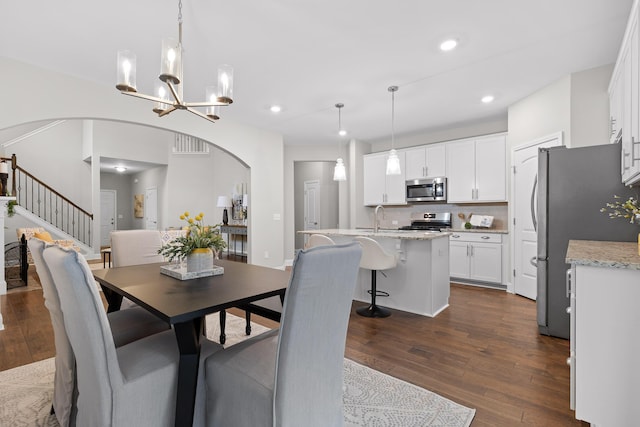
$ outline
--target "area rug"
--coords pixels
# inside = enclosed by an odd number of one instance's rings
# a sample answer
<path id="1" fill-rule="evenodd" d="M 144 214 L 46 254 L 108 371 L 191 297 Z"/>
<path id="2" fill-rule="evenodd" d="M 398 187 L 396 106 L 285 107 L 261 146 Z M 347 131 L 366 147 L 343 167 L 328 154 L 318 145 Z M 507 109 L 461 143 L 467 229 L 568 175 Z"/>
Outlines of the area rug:
<path id="1" fill-rule="evenodd" d="M 372 369 L 345 358 L 344 371 L 344 407 L 345 427 L 371 427 L 375 426 L 396 427 L 469 427 L 476 411 L 463 406 L 429 391 Z M 0 425 L 16 427 L 60 427 L 54 415 L 49 415 L 53 390 L 54 362 L 51 358 L 42 361 L 0 372 Z M 227 341 L 224 347 L 232 345 L 246 338 L 244 333 L 245 319 L 228 314 L 226 328 Z M 219 330 L 217 316 L 209 316 L 207 320 L 207 336 L 217 341 Z M 252 336 L 269 329 L 252 322 Z"/>

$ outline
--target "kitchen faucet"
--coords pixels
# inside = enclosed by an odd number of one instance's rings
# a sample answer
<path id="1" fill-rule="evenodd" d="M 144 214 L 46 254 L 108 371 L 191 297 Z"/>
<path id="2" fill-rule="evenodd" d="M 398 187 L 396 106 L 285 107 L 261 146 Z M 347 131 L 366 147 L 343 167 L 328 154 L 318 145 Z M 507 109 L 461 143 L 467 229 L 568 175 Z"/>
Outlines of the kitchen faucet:
<path id="1" fill-rule="evenodd" d="M 381 208 L 383 211 L 383 218 L 384 216 L 384 207 L 381 205 L 377 205 L 375 209 L 374 216 L 374 232 L 376 232 L 376 234 L 379 230 L 379 222 L 378 213 Z"/>

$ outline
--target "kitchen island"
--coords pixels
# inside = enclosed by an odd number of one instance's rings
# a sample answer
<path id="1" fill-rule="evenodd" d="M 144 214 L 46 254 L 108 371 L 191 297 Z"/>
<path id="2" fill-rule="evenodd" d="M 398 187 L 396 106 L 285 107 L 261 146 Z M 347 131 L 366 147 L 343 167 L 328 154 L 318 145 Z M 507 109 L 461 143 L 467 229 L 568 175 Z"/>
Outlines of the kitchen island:
<path id="1" fill-rule="evenodd" d="M 377 305 L 431 317 L 434 317 L 449 306 L 450 285 L 449 276 L 449 232 L 442 232 L 382 229 L 376 232 L 371 229 L 323 229 L 298 231 L 302 234 L 322 234 L 328 236 L 337 243 L 345 243 L 353 240 L 357 236 L 369 237 L 379 242 L 386 252 L 397 254 L 398 260 L 396 268 L 378 272 L 377 281 L 378 290 L 389 292 L 389 297 L 377 297 Z M 369 271 L 361 269 L 358 276 L 358 282 L 354 295 L 356 301 L 370 302 L 371 298 L 368 292 L 371 286 L 371 275 Z"/>
<path id="2" fill-rule="evenodd" d="M 640 259 L 637 242 L 617 242 L 570 240 L 565 261 L 571 265 L 568 288 L 571 294 L 569 311 L 571 322 L 570 364 L 571 370 L 571 402 L 577 419 L 599 426 L 624 426 L 637 425 L 640 418 L 637 393 L 640 388 L 640 372 L 637 361 L 640 350 L 640 336 L 637 331 L 640 320 L 640 312 L 637 307 L 640 299 Z"/>

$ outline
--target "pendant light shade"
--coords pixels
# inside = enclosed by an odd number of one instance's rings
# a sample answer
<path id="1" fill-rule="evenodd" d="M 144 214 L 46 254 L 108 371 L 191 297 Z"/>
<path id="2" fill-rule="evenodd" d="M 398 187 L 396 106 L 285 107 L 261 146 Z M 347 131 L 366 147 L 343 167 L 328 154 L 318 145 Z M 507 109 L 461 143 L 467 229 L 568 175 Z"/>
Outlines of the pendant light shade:
<path id="1" fill-rule="evenodd" d="M 400 175 L 401 173 L 400 162 L 395 149 L 394 132 L 394 119 L 395 113 L 394 109 L 395 105 L 395 93 L 398 89 L 398 86 L 390 86 L 388 89 L 392 96 L 392 107 L 391 111 L 392 135 L 391 149 L 387 160 L 386 175 Z"/>
<path id="2" fill-rule="evenodd" d="M 386 171 L 386 175 L 400 175 L 401 173 L 400 162 L 395 149 L 391 149 L 388 156 L 387 161 Z"/>
<path id="3" fill-rule="evenodd" d="M 334 105 L 338 110 L 339 116 L 338 135 L 338 156 L 334 170 L 334 174 L 333 181 L 346 181 L 346 170 L 343 159 L 340 156 L 340 137 L 346 134 L 341 125 L 341 108 L 345 107 L 341 102 Z"/>
<path id="4" fill-rule="evenodd" d="M 333 176 L 334 181 L 346 181 L 346 169 L 342 158 L 338 158 L 334 169 L 334 178 Z"/>

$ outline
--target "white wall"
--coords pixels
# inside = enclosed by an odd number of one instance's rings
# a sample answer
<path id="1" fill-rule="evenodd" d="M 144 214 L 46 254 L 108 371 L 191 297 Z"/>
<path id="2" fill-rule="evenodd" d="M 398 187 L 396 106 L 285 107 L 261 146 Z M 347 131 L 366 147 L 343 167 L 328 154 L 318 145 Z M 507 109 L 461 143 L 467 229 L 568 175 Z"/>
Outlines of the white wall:
<path id="1" fill-rule="evenodd" d="M 396 135 L 394 144 L 396 148 L 404 148 L 470 137 L 499 133 L 507 131 L 507 117 L 504 112 L 497 117 L 485 119 L 481 121 L 468 123 L 463 123 L 438 129 L 433 129 L 427 132 L 411 135 Z M 390 137 L 379 140 L 371 141 L 371 152 L 388 151 L 391 147 L 391 138 Z M 425 122 L 429 119 L 425 117 Z"/>
<path id="2" fill-rule="evenodd" d="M 564 132 L 564 142 L 570 146 L 571 136 L 571 111 L 570 107 L 571 79 L 569 75 L 561 79 L 510 106 L 508 112 L 508 124 L 509 132 L 507 138 L 507 145 L 510 149 L 517 146 L 560 131 Z"/>
<path id="3" fill-rule="evenodd" d="M 599 145 L 608 143 L 610 134 L 609 119 L 609 104 L 608 87 L 613 70 L 613 64 L 571 74 L 571 100 L 570 104 L 571 112 L 571 147 Z"/>
<path id="4" fill-rule="evenodd" d="M 82 161 L 81 151 L 83 129 L 81 121 L 71 120 L 50 128 L 45 132 L 38 133 L 27 139 L 14 144 L 6 149 L 6 158 L 16 153 L 18 165 L 65 196 L 80 207 L 91 212 L 91 188 L 89 184 L 91 178 L 89 165 Z"/>
<path id="5" fill-rule="evenodd" d="M 112 120 L 140 124 L 194 136 L 210 142 L 238 158 L 251 169 L 248 185 L 251 193 L 251 212 L 248 219 L 250 248 L 249 261 L 255 264 L 274 266 L 282 265 L 284 258 L 284 227 L 281 219 L 284 208 L 283 184 L 284 179 L 282 135 L 247 126 L 225 119 L 213 124 L 193 115 L 178 111 L 161 119 L 149 111 L 150 104 L 121 95 L 110 85 L 105 86 L 36 67 L 0 56 L 0 66 L 4 80 L 12 83 L 3 88 L 3 103 L 12 107 L 4 109 L 0 119 L 0 130 L 22 124 L 47 120 L 81 118 Z M 90 211 L 94 213 L 94 222 L 99 225 L 99 172 L 91 169 L 92 199 Z M 104 155 L 94 149 L 93 156 Z M 82 147 L 78 147 L 78 156 L 82 151 Z"/>

